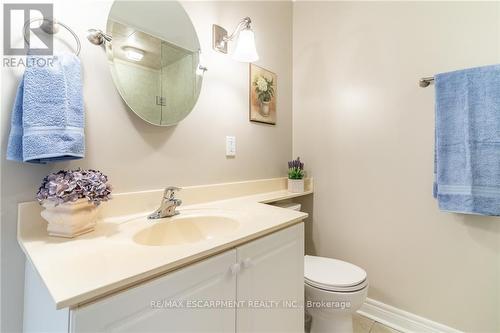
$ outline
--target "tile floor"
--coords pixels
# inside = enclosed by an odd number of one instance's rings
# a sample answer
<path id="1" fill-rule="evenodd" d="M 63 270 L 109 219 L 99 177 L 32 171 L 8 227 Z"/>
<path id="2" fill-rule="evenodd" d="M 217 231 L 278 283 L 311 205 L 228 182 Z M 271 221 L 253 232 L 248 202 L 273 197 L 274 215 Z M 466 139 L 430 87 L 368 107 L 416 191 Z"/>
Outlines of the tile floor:
<path id="1" fill-rule="evenodd" d="M 356 313 L 353 317 L 353 329 L 354 333 L 399 333 L 399 331 L 393 329 L 366 317 L 362 316 Z"/>

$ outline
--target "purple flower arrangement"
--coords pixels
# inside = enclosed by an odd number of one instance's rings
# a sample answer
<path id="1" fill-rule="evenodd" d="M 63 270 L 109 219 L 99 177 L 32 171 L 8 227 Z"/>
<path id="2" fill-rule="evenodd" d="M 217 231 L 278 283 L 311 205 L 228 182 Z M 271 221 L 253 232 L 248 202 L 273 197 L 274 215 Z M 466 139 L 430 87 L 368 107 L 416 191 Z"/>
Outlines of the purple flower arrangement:
<path id="1" fill-rule="evenodd" d="M 298 180 L 303 179 L 304 175 L 304 163 L 300 161 L 300 157 L 297 157 L 297 159 L 288 162 L 288 178 Z"/>
<path id="2" fill-rule="evenodd" d="M 111 186 L 108 182 L 108 177 L 98 170 L 85 170 L 77 169 L 75 170 L 61 170 L 55 173 L 50 174 L 44 178 L 37 193 L 36 197 L 41 205 L 44 201 L 51 201 L 56 205 L 74 202 L 80 199 L 86 199 L 97 207 L 101 202 L 111 200 Z"/>

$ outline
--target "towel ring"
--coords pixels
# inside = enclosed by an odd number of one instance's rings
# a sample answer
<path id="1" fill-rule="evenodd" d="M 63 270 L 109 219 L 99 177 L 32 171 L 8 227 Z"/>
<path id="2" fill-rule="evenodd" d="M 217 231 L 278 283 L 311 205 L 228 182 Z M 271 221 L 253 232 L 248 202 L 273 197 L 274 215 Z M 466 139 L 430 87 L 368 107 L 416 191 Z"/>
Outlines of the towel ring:
<path id="1" fill-rule="evenodd" d="M 28 30 L 32 22 L 42 21 L 41 25 L 39 26 L 41 30 L 48 34 L 56 34 L 59 30 L 59 26 L 61 26 L 65 29 L 72 34 L 76 42 L 77 49 L 75 53 L 78 56 L 81 50 L 81 43 L 79 38 L 75 32 L 68 26 L 61 22 L 55 20 L 42 18 L 35 18 L 25 22 L 23 29 L 23 34 L 25 42 L 29 46 Z"/>

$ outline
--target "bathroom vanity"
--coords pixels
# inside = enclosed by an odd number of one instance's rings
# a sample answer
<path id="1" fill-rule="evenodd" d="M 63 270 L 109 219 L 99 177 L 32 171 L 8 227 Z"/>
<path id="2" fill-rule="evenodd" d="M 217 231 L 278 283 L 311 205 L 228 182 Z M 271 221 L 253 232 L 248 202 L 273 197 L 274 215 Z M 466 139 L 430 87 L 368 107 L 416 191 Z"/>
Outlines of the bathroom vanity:
<path id="1" fill-rule="evenodd" d="M 34 202 L 19 204 L 19 242 L 28 257 L 26 265 L 24 331 L 90 332 L 111 331 L 127 332 L 150 331 L 175 332 L 248 332 L 276 331 L 303 332 L 303 306 L 304 295 L 303 278 L 304 232 L 303 221 L 308 214 L 265 204 L 312 193 L 311 183 L 304 193 L 290 193 L 285 190 L 286 178 L 185 188 L 179 195 L 185 203 L 176 217 L 150 221 L 146 217 L 158 203 L 162 191 L 119 194 L 100 211 L 101 217 L 95 231 L 70 240 L 46 236 L 44 222 L 39 215 L 40 207 Z"/>

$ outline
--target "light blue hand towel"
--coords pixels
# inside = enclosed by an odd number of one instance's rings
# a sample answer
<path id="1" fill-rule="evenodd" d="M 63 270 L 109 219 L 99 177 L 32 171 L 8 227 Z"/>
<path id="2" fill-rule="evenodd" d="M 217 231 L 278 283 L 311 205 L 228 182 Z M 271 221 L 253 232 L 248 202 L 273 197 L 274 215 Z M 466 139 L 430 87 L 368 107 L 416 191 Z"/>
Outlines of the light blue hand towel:
<path id="1" fill-rule="evenodd" d="M 7 150 L 7 159 L 11 160 L 34 163 L 44 163 L 83 158 L 85 151 L 84 122 L 84 114 L 80 65 L 80 59 L 71 53 L 55 56 L 51 66 L 28 66 L 19 85 L 12 113 L 11 128 Z"/>
<path id="2" fill-rule="evenodd" d="M 435 78 L 436 104 L 435 181 L 434 194 L 438 201 L 440 210 L 445 211 L 496 216 L 500 215 L 500 65 L 494 65 L 438 74 Z"/>

